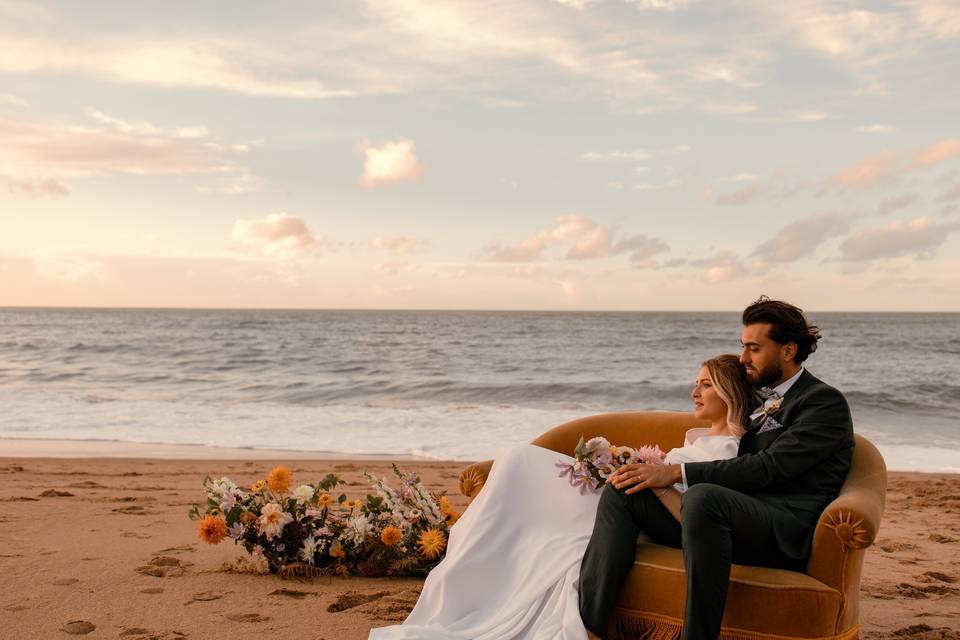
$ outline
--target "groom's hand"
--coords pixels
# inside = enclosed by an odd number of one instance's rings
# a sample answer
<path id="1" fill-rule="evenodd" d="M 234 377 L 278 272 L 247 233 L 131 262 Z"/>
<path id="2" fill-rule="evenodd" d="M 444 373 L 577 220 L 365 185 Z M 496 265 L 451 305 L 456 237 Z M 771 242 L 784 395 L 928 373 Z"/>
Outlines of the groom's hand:
<path id="1" fill-rule="evenodd" d="M 612 484 L 617 490 L 626 489 L 625 493 L 629 495 L 648 488 L 661 488 L 668 487 L 682 480 L 680 465 L 661 465 L 638 463 L 634 463 L 621 466 L 608 478 L 608 482 Z"/>

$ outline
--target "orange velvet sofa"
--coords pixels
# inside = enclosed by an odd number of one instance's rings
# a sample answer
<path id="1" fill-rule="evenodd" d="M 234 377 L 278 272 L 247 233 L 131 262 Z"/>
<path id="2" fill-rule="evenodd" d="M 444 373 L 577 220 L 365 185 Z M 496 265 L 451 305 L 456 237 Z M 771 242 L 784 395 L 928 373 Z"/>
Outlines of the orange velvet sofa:
<path id="1" fill-rule="evenodd" d="M 859 584 L 865 551 L 875 539 L 884 509 L 886 482 L 886 464 L 873 444 L 857 434 L 852 466 L 838 497 L 824 509 L 815 530 L 812 551 L 804 573 L 785 570 L 733 565 L 720 638 L 724 640 L 851 640 L 859 637 Z M 633 564 L 604 638 L 669 640 L 680 637 L 686 589 L 682 551 L 640 541 Z M 605 436 L 612 444 L 636 446 L 656 443 L 665 451 L 682 445 L 686 429 L 706 425 L 684 412 L 627 412 L 596 415 L 561 424 L 538 437 L 532 444 L 571 455 L 580 437 Z M 467 466 L 460 475 L 460 491 L 471 498 L 481 489 L 494 461 L 484 461 Z"/>

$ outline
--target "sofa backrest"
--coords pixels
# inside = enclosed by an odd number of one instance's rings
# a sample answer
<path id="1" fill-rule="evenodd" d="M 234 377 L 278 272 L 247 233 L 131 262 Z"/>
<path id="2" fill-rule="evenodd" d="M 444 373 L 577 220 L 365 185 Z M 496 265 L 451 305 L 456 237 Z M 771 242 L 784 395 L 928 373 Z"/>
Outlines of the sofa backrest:
<path id="1" fill-rule="evenodd" d="M 683 445 L 685 433 L 689 428 L 709 426 L 709 422 L 696 419 L 692 412 L 638 411 L 600 414 L 569 421 L 551 429 L 534 440 L 532 444 L 571 456 L 581 436 L 586 440 L 599 435 L 605 436 L 612 445 L 637 447 L 650 444 L 657 444 L 665 451 Z"/>

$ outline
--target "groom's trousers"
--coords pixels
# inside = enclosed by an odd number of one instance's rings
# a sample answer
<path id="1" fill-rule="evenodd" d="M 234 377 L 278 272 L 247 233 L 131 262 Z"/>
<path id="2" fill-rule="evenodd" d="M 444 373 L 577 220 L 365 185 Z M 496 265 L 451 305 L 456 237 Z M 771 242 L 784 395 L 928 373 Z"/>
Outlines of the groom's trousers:
<path id="1" fill-rule="evenodd" d="M 580 576 L 580 613 L 585 626 L 595 634 L 603 636 L 621 588 L 633 564 L 638 536 L 642 532 L 650 536 L 656 544 L 683 548 L 687 590 L 682 640 L 715 640 L 719 635 L 732 563 L 800 570 L 804 563 L 785 554 L 777 543 L 773 529 L 774 511 L 760 500 L 718 485 L 700 484 L 691 487 L 682 497 L 680 525 L 650 490 L 629 495 L 608 485 L 603 489 L 592 536 L 583 559 Z"/>

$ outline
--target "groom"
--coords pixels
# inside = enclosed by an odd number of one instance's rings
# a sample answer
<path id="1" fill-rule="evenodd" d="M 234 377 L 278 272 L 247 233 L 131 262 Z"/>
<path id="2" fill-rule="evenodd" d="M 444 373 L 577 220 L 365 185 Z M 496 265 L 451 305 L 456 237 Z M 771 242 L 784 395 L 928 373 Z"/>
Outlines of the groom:
<path id="1" fill-rule="evenodd" d="M 683 549 L 687 588 L 682 640 L 716 640 L 719 635 L 732 563 L 802 570 L 810 550 L 813 531 L 823 509 L 837 496 L 849 469 L 854 443 L 851 416 L 844 396 L 806 371 L 802 364 L 816 347 L 820 334 L 797 307 L 763 296 L 744 310 L 741 359 L 749 381 L 768 397 L 757 409 L 741 440 L 736 459 L 678 465 L 624 465 L 609 480 L 600 499 L 594 530 L 583 560 L 580 577 L 580 613 L 592 638 L 604 632 L 625 578 L 632 567 L 638 534 L 642 531 L 658 543 Z M 680 523 L 667 510 L 652 491 L 681 482 L 689 488 L 682 496 Z"/>

